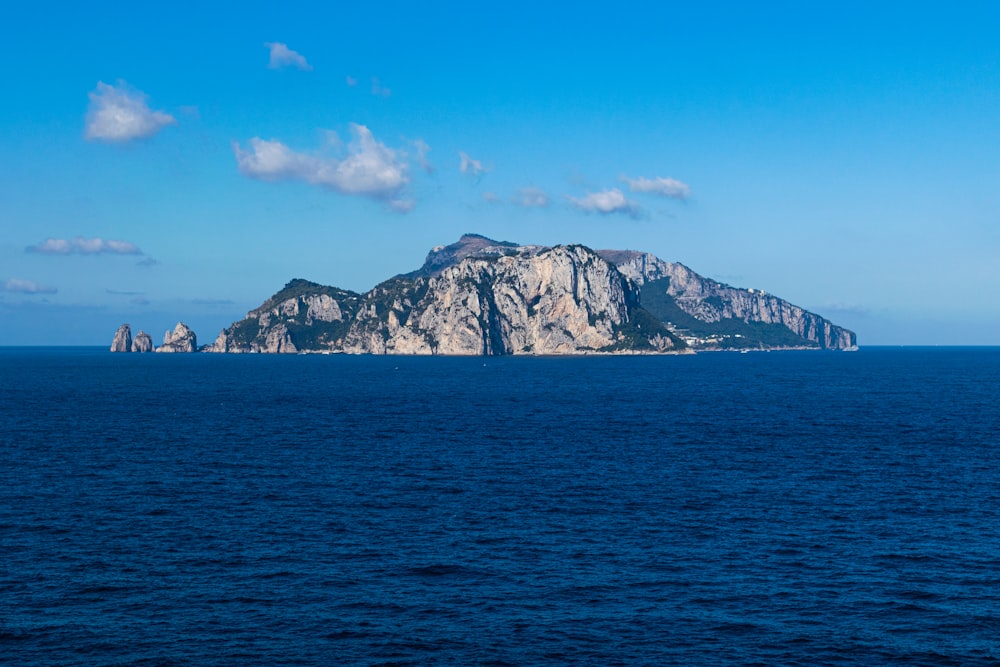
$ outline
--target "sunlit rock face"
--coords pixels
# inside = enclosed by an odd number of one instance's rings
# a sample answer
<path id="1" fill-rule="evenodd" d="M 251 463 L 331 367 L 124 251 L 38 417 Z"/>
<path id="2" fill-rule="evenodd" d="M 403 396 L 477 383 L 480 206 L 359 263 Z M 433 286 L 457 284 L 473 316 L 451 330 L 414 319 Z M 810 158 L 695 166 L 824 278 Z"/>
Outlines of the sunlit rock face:
<path id="1" fill-rule="evenodd" d="M 160 347 L 156 348 L 156 352 L 161 353 L 188 353 L 197 351 L 197 343 L 195 333 L 186 325 L 179 321 L 172 333 L 168 329 L 164 336 L 164 342 Z"/>
<path id="2" fill-rule="evenodd" d="M 140 331 L 133 340 L 131 348 L 132 352 L 150 352 L 154 351 L 154 347 L 151 336 L 147 333 L 141 330 Z"/>
<path id="3" fill-rule="evenodd" d="M 224 353 L 293 353 L 305 350 L 314 351 L 338 351 L 357 310 L 360 294 L 298 279 L 293 279 L 281 290 L 257 308 L 250 311 L 244 319 L 223 330 L 213 343 L 205 347 L 202 351 Z"/>
<path id="4" fill-rule="evenodd" d="M 132 347 L 132 341 L 130 325 L 126 323 L 121 325 L 117 330 L 114 336 L 110 347 L 110 351 L 119 353 L 130 352 Z"/>
<path id="5" fill-rule="evenodd" d="M 632 309 L 637 307 L 634 288 L 616 269 L 585 246 L 565 246 L 543 249 L 504 246 L 502 253 L 485 253 L 467 257 L 431 275 L 389 280 L 366 295 L 345 343 L 345 351 L 359 353 L 477 355 L 518 354 L 575 354 L 629 350 L 617 349 L 623 340 L 621 330 L 629 325 Z M 677 345 L 666 330 L 651 330 L 641 349 L 648 351 L 668 351 Z"/>

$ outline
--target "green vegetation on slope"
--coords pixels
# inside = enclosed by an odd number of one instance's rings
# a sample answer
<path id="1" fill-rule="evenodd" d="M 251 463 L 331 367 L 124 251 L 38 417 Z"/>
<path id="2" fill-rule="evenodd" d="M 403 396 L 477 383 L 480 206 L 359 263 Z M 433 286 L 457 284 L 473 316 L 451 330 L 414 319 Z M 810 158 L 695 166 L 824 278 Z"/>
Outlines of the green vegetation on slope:
<path id="1" fill-rule="evenodd" d="M 734 318 L 724 318 L 717 322 L 705 322 L 690 315 L 679 306 L 674 298 L 667 293 L 669 278 L 647 282 L 641 289 L 641 305 L 661 322 L 669 322 L 677 329 L 698 338 L 712 338 L 717 339 L 711 346 L 728 349 L 771 347 L 817 347 L 817 343 L 801 337 L 783 325 L 758 322 L 748 322 Z M 720 309 L 724 305 L 720 297 L 712 296 L 705 300 Z"/>
<path id="2" fill-rule="evenodd" d="M 650 342 L 650 338 L 658 335 L 674 342 L 670 350 L 681 350 L 687 347 L 686 343 L 668 330 L 659 319 L 643 307 L 632 306 L 629 321 L 623 325 L 615 325 L 615 332 L 619 337 L 618 341 L 603 351 L 622 351 L 626 350 L 651 351 L 656 349 Z"/>

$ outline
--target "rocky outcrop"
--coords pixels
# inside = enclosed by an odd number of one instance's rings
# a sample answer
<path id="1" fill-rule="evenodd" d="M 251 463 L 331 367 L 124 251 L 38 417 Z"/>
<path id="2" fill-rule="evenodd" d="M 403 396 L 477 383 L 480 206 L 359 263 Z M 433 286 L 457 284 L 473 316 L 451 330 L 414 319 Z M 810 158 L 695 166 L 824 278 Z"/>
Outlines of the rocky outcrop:
<path id="1" fill-rule="evenodd" d="M 132 341 L 131 352 L 150 352 L 154 351 L 154 347 L 151 336 L 147 333 L 141 330 Z"/>
<path id="2" fill-rule="evenodd" d="M 338 350 L 358 308 L 360 294 L 295 278 L 259 307 L 249 312 L 245 318 L 222 331 L 213 343 L 203 349 L 208 352 L 251 353 L 293 353 L 303 350 Z"/>
<path id="3" fill-rule="evenodd" d="M 166 330 L 163 344 L 154 351 L 159 353 L 188 353 L 197 351 L 197 343 L 195 333 L 183 323 L 179 322 L 173 331 Z"/>
<path id="4" fill-rule="evenodd" d="M 121 325 L 117 330 L 114 336 L 110 349 L 111 352 L 130 352 L 132 347 L 132 341 L 130 325 L 126 323 Z"/>

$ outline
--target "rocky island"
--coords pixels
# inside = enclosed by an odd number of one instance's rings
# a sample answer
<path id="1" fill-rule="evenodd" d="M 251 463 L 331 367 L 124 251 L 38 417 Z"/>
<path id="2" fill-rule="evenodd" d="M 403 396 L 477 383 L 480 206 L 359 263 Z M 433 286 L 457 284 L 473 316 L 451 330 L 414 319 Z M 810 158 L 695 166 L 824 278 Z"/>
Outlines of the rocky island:
<path id="1" fill-rule="evenodd" d="M 198 351 L 195 333 L 183 323 L 178 323 L 173 332 L 168 330 L 165 334 L 163 344 L 158 348 L 153 345 L 152 338 L 148 333 L 141 331 L 132 339 L 130 325 L 126 323 L 120 326 L 117 330 L 111 345 L 110 351 L 119 353 L 134 352 L 194 352 Z"/>
<path id="2" fill-rule="evenodd" d="M 760 290 L 736 288 L 701 276 L 682 264 L 667 262 L 645 252 L 592 249 L 578 245 L 547 247 L 496 241 L 469 233 L 454 244 L 432 248 L 422 268 L 389 279 L 363 294 L 295 278 L 200 351 L 228 353 L 336 352 L 358 354 L 530 355 L 672 353 L 726 349 L 855 349 L 856 335 L 813 313 Z M 181 323 L 165 339 L 158 352 L 192 352 L 198 350 L 194 332 Z M 128 324 L 117 332 L 112 351 L 122 351 Z"/>

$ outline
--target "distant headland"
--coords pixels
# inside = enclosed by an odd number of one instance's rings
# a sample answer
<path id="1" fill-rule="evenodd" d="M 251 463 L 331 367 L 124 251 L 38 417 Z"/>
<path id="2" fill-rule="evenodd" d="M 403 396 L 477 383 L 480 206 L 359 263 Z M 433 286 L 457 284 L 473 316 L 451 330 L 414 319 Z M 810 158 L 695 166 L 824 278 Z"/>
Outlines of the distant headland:
<path id="1" fill-rule="evenodd" d="M 469 233 L 450 245 L 432 248 L 422 268 L 390 278 L 363 294 L 294 278 L 240 321 L 223 330 L 213 343 L 198 348 L 195 332 L 182 323 L 164 335 L 164 344 L 154 348 L 150 335 L 140 331 L 133 341 L 128 323 L 118 328 L 111 347 L 112 352 L 326 353 L 444 355 L 543 355 L 685 353 L 702 350 L 856 349 L 856 335 L 820 316 L 760 290 L 737 288 L 703 277 L 682 264 L 667 262 L 647 253 L 628 250 L 592 250 L 582 245 L 538 246 L 501 242 Z"/>

